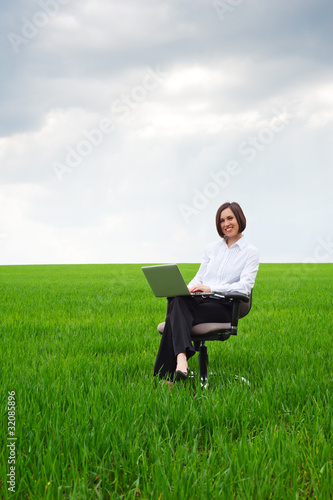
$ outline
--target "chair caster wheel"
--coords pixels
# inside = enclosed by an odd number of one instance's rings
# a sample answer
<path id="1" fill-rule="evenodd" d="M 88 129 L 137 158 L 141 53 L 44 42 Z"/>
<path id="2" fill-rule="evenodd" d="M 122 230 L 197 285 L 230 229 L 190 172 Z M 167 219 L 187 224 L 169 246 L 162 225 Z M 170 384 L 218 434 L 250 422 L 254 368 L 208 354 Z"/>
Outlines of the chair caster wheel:
<path id="1" fill-rule="evenodd" d="M 209 385 L 209 383 L 207 379 L 205 379 L 201 378 L 201 388 L 207 389 Z"/>

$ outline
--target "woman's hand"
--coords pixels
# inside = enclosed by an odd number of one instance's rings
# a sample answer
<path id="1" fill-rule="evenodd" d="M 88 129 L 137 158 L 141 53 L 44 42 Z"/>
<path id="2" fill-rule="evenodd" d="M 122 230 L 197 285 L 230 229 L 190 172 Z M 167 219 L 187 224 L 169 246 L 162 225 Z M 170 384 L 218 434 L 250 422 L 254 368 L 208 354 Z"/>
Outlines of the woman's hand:
<path id="1" fill-rule="evenodd" d="M 207 285 L 199 284 L 194 286 L 190 289 L 191 294 L 192 293 L 199 292 L 209 293 L 211 292 L 211 288 Z"/>

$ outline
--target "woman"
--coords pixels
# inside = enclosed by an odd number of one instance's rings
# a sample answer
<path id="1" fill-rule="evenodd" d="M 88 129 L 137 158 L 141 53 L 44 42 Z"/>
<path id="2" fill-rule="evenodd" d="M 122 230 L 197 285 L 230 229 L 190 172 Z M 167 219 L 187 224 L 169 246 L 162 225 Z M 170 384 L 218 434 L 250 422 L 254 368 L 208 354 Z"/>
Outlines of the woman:
<path id="1" fill-rule="evenodd" d="M 197 274 L 188 285 L 190 292 L 203 292 L 207 293 L 220 292 L 224 293 L 235 291 L 250 294 L 254 284 L 259 265 L 259 254 L 257 249 L 251 245 L 243 235 L 246 225 L 246 219 L 242 210 L 237 202 L 227 203 L 220 206 L 216 214 L 216 228 L 221 239 L 214 243 L 209 244 L 205 252 L 203 260 Z M 186 379 L 189 373 L 188 364 L 188 359 L 196 353 L 190 338 L 192 325 L 206 322 L 231 322 L 231 306 L 212 296 L 179 296 L 172 298 L 168 298 L 166 319 L 165 326 L 155 364 L 154 374 L 162 378 L 169 377 L 179 379 Z"/>

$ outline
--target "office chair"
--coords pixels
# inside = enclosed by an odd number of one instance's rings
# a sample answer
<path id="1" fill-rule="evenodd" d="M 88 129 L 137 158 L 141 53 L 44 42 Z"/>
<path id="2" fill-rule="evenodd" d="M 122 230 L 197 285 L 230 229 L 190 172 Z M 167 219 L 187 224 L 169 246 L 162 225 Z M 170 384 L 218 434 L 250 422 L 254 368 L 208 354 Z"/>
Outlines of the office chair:
<path id="1" fill-rule="evenodd" d="M 208 385 L 207 378 L 208 357 L 206 341 L 213 341 L 215 340 L 224 341 L 228 340 L 231 335 L 237 335 L 238 321 L 249 313 L 252 305 L 252 290 L 250 296 L 237 292 L 221 294 L 214 294 L 224 298 L 224 303 L 228 304 L 232 304 L 231 317 L 231 323 L 203 323 L 197 324 L 192 327 L 191 336 L 195 350 L 199 353 L 198 356 L 201 384 L 204 388 Z M 165 326 L 165 322 L 161 322 L 157 328 L 162 335 Z"/>

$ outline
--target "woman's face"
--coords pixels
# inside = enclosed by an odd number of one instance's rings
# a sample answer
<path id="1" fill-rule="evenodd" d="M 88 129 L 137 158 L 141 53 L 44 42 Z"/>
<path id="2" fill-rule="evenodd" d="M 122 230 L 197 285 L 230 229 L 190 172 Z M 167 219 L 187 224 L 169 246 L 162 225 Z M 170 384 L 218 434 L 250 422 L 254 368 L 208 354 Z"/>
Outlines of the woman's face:
<path id="1" fill-rule="evenodd" d="M 236 236 L 239 232 L 239 226 L 236 218 L 234 214 L 230 208 L 226 208 L 221 212 L 220 217 L 220 222 L 222 231 L 224 235 L 228 236 L 228 238 L 232 238 Z"/>

